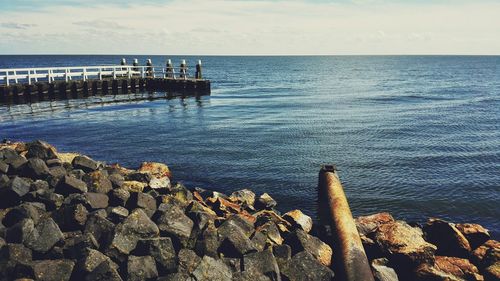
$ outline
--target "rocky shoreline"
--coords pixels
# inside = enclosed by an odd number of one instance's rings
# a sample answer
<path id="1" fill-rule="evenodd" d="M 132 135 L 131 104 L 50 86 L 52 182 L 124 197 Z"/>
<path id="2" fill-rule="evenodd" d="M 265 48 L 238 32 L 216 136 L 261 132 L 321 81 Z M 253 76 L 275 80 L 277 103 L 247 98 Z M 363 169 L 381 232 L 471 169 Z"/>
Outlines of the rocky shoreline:
<path id="1" fill-rule="evenodd" d="M 145 162 L 136 170 L 124 168 L 117 164 L 109 165 L 75 153 L 61 153 L 42 140 L 29 143 L 0 143 L 0 280 L 251 280 L 342 280 L 334 274 L 339 263 L 335 258 L 335 247 L 326 227 L 314 224 L 312 219 L 297 209 L 282 214 L 275 210 L 277 202 L 265 193 L 258 196 L 248 189 L 236 191 L 229 195 L 197 188 L 188 188 L 179 183 L 173 183 L 171 172 L 165 164 Z M 421 226 L 396 220 L 387 212 L 357 218 L 356 223 L 376 280 L 500 280 L 500 242 L 492 240 L 487 230 L 476 224 L 455 224 L 433 218 Z"/>

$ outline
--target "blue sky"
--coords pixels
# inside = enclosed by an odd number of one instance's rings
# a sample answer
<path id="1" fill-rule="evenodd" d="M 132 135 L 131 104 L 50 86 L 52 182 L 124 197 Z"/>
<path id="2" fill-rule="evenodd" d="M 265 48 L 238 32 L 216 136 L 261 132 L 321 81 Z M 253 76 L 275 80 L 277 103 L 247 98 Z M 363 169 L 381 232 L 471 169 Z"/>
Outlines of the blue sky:
<path id="1" fill-rule="evenodd" d="M 70 54 L 74 53 L 99 54 L 323 54 L 500 54 L 500 1 L 488 0 L 410 0 L 406 1 L 384 0 L 309 0 L 274 1 L 256 0 L 145 0 L 139 1 L 117 0 L 100 1 L 94 0 L 81 1 L 71 0 L 0 0 L 0 54 L 28 53 L 33 54 L 47 53 Z"/>

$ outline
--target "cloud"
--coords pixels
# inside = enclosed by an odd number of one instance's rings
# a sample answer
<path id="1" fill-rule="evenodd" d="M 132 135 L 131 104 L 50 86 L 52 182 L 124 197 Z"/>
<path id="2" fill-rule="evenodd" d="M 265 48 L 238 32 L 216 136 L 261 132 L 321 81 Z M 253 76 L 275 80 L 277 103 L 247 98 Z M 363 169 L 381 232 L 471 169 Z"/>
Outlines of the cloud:
<path id="1" fill-rule="evenodd" d="M 26 30 L 26 29 L 37 26 L 36 24 L 27 24 L 11 22 L 3 22 L 5 23 L 0 23 L 0 27 L 10 29 Z"/>
<path id="2" fill-rule="evenodd" d="M 110 29 L 127 28 L 123 25 L 121 25 L 116 22 L 112 21 L 100 20 L 94 20 L 90 21 L 83 21 L 73 22 L 74 25 L 86 27 L 90 27 L 100 29 Z"/>

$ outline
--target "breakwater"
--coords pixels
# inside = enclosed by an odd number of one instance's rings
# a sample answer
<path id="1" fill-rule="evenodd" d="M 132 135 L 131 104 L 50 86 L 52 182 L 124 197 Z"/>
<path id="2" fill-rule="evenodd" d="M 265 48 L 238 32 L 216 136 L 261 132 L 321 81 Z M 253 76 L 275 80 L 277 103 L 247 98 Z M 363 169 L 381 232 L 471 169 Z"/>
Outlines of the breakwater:
<path id="1" fill-rule="evenodd" d="M 0 145 L 0 273 L 2 279 L 26 278 L 40 280 L 194 280 L 333 280 L 339 263 L 334 259 L 337 247 L 332 241 L 337 233 L 325 225 L 314 224 L 312 219 L 297 209 L 282 214 L 274 209 L 278 203 L 267 194 L 257 195 L 248 189 L 236 191 L 229 195 L 197 188 L 188 188 L 179 183 L 174 183 L 171 171 L 165 164 L 146 162 L 133 171 L 116 164 L 108 165 L 76 153 L 61 153 L 45 142 L 37 141 L 29 143 L 8 143 Z M 396 220 L 388 212 L 356 218 L 356 226 L 376 280 L 499 280 L 500 242 L 491 239 L 487 230 L 476 224 L 455 224 L 433 218 L 421 226 Z"/>

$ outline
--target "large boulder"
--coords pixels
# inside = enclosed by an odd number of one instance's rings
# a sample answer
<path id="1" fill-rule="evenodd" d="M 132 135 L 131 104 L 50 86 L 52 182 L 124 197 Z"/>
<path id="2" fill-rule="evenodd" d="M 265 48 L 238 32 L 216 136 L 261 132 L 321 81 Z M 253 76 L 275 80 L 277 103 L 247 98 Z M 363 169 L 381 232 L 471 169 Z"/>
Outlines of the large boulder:
<path id="1" fill-rule="evenodd" d="M 400 267 L 403 269 L 417 265 L 424 262 L 432 264 L 437 247 L 427 242 L 423 238 L 423 233 L 419 228 L 413 227 L 402 221 L 394 221 L 396 222 L 386 223 L 379 226 L 375 235 L 375 241 L 383 253 L 388 257 L 390 261 L 394 263 L 396 267 Z"/>
<path id="2" fill-rule="evenodd" d="M 399 280 L 396 272 L 393 268 L 389 266 L 389 261 L 385 258 L 380 258 L 372 261 L 371 264 L 372 271 L 376 281 L 397 281 Z"/>
<path id="3" fill-rule="evenodd" d="M 61 281 L 70 280 L 75 264 L 73 260 L 60 259 L 58 260 L 47 260 L 33 261 L 23 266 L 23 271 L 27 272 L 30 276 L 36 280 L 51 281 Z"/>
<path id="4" fill-rule="evenodd" d="M 122 188 L 129 192 L 143 192 L 143 191 L 146 186 L 146 184 L 142 182 L 136 181 L 124 181 L 121 187 Z"/>
<path id="5" fill-rule="evenodd" d="M 72 166 L 76 169 L 80 169 L 84 171 L 85 173 L 89 173 L 98 169 L 101 165 L 100 163 L 94 160 L 87 156 L 81 155 L 75 157 L 72 161 Z"/>
<path id="6" fill-rule="evenodd" d="M 94 269 L 94 270 L 86 275 L 85 278 L 86 281 L 122 281 L 122 279 L 117 270 L 114 263 L 109 261 L 105 261 L 101 263 Z"/>
<path id="7" fill-rule="evenodd" d="M 253 227 L 251 225 L 247 225 L 245 221 L 237 218 L 235 215 L 220 225 L 217 230 L 220 242 L 222 241 L 218 250 L 220 252 L 225 256 L 239 258 L 248 253 L 253 252 L 257 250 L 252 242 L 249 238 L 253 231 Z"/>
<path id="8" fill-rule="evenodd" d="M 385 213 L 378 213 L 366 216 L 360 216 L 355 219 L 356 226 L 358 231 L 360 235 L 369 236 L 376 231 L 377 228 L 382 224 L 393 222 L 394 222 L 394 218 L 389 213 L 383 212 Z"/>
<path id="9" fill-rule="evenodd" d="M 27 143 L 27 150 L 26 157 L 31 158 L 35 157 L 43 160 L 47 160 L 57 158 L 57 150 L 51 145 L 43 141 L 39 140 L 29 143 Z"/>
<path id="10" fill-rule="evenodd" d="M 27 160 L 29 161 L 24 165 L 23 175 L 30 178 L 35 179 L 43 179 L 47 178 L 50 174 L 50 170 L 46 164 L 42 159 L 38 158 L 31 158 Z"/>
<path id="11" fill-rule="evenodd" d="M 76 193 L 84 193 L 88 191 L 86 183 L 74 177 L 68 176 L 64 176 L 59 182 L 57 186 L 56 187 L 56 192 L 65 196 L 68 196 L 69 194 Z"/>
<path id="12" fill-rule="evenodd" d="M 134 254 L 140 256 L 144 256 L 148 255 L 152 257 L 156 262 L 158 266 L 158 271 L 162 274 L 173 272 L 177 271 L 177 258 L 175 250 L 172 243 L 171 239 L 167 237 L 160 237 L 156 238 L 143 239 L 139 240 L 136 249 L 134 250 Z"/>
<path id="13" fill-rule="evenodd" d="M 312 218 L 302 213 L 300 210 L 297 209 L 292 211 L 288 212 L 283 215 L 283 219 L 287 220 L 293 227 L 297 227 L 303 230 L 307 233 L 309 233 L 312 228 L 313 222 L 312 223 Z"/>
<path id="14" fill-rule="evenodd" d="M 190 275 L 197 267 L 201 261 L 201 259 L 193 250 L 187 249 L 181 249 L 178 253 L 178 272 L 187 273 L 185 274 Z"/>
<path id="15" fill-rule="evenodd" d="M 209 281 L 213 280 L 228 281 L 232 281 L 232 274 L 230 270 L 227 265 L 220 260 L 217 260 L 208 256 L 204 256 L 201 261 L 196 268 L 192 273 L 192 276 L 198 281 Z"/>
<path id="16" fill-rule="evenodd" d="M 291 260 L 286 263 L 281 270 L 281 274 L 291 281 L 330 281 L 333 279 L 334 275 L 333 271 L 327 267 L 318 262 L 319 261 L 306 251 L 303 251 L 293 256 Z"/>
<path id="17" fill-rule="evenodd" d="M 305 251 L 309 253 L 320 262 L 323 266 L 330 266 L 331 264 L 333 252 L 330 246 L 323 242 L 318 238 L 308 234 L 304 231 L 300 229 L 296 229 L 295 231 L 289 234 L 285 241 L 289 245 L 290 245 L 294 253 Z"/>
<path id="18" fill-rule="evenodd" d="M 160 179 L 165 177 L 170 178 L 171 178 L 171 173 L 167 165 L 161 163 L 153 162 L 143 162 L 138 170 L 140 172 L 146 173 L 150 173 L 154 178 Z"/>
<path id="19" fill-rule="evenodd" d="M 86 182 L 88 186 L 89 191 L 94 192 L 107 194 L 109 192 L 113 189 L 113 187 L 112 183 L 108 177 L 108 173 L 104 170 L 96 170 L 98 171 L 93 171 L 84 175 L 81 179 Z"/>
<path id="20" fill-rule="evenodd" d="M 153 218 L 157 224 L 162 234 L 171 237 L 175 247 L 179 247 L 181 246 L 186 247 L 192 231 L 194 224 L 192 220 L 187 216 L 185 215 L 183 210 L 178 206 L 174 204 L 161 204 Z"/>
<path id="21" fill-rule="evenodd" d="M 127 274 L 128 276 L 127 280 L 132 281 L 139 281 L 152 279 L 158 277 L 158 272 L 156 267 L 155 260 L 150 256 L 132 256 L 132 255 L 128 257 L 127 270 Z"/>
<path id="22" fill-rule="evenodd" d="M 85 194 L 86 200 L 88 203 L 88 207 L 92 210 L 100 209 L 104 209 L 108 207 L 109 203 L 109 197 L 105 194 L 101 193 L 89 192 Z"/>
<path id="23" fill-rule="evenodd" d="M 15 269 L 18 264 L 24 264 L 29 263 L 32 259 L 32 254 L 31 250 L 27 248 L 22 244 L 17 244 L 9 243 L 0 248 L 0 279 L 5 280 L 11 280 L 15 279 L 14 277 Z"/>
<path id="24" fill-rule="evenodd" d="M 253 208 L 254 204 L 255 204 L 256 196 L 254 192 L 248 189 L 244 189 L 232 193 L 229 198 L 232 201 L 236 202 L 241 205 L 245 208 Z"/>
<path id="25" fill-rule="evenodd" d="M 471 247 L 468 241 L 462 233 L 452 224 L 447 222 L 440 219 L 430 218 L 423 228 L 423 230 L 427 241 L 437 246 L 437 254 L 439 255 L 460 257 L 467 258 L 471 249 Z"/>
<path id="26" fill-rule="evenodd" d="M 277 202 L 267 193 L 263 193 L 258 199 L 255 205 L 258 209 L 267 209 L 269 210 L 273 208 L 277 205 Z"/>
<path id="27" fill-rule="evenodd" d="M 470 244 L 470 245 L 473 250 L 475 249 L 490 239 L 490 235 L 487 229 L 478 224 L 466 223 L 462 223 L 460 224 L 456 224 L 455 227 L 463 234 Z"/>
<path id="28" fill-rule="evenodd" d="M 11 207 L 16 205 L 20 202 L 22 197 L 27 194 L 30 190 L 30 183 L 26 180 L 22 178 L 15 176 L 14 178 L 10 179 L 8 183 L 4 187 L 0 189 L 0 208 L 4 208 Z"/>
<path id="29" fill-rule="evenodd" d="M 49 251 L 55 245 L 64 238 L 63 234 L 58 226 L 52 218 L 45 218 L 38 223 L 35 228 L 38 235 L 34 235 L 32 239 L 25 241 L 25 244 L 34 251 L 40 253 L 45 253 Z"/>
<path id="30" fill-rule="evenodd" d="M 454 257 L 436 256 L 434 264 L 423 263 L 415 269 L 416 276 L 416 280 L 425 280 L 460 281 L 482 281 L 485 279 L 479 273 L 478 269 L 466 259 Z"/>
<path id="31" fill-rule="evenodd" d="M 243 257 L 243 267 L 244 271 L 251 272 L 257 272 L 269 277 L 272 280 L 281 280 L 279 267 L 277 262 L 272 252 L 271 248 L 266 249 L 260 252 L 249 253 Z"/>

